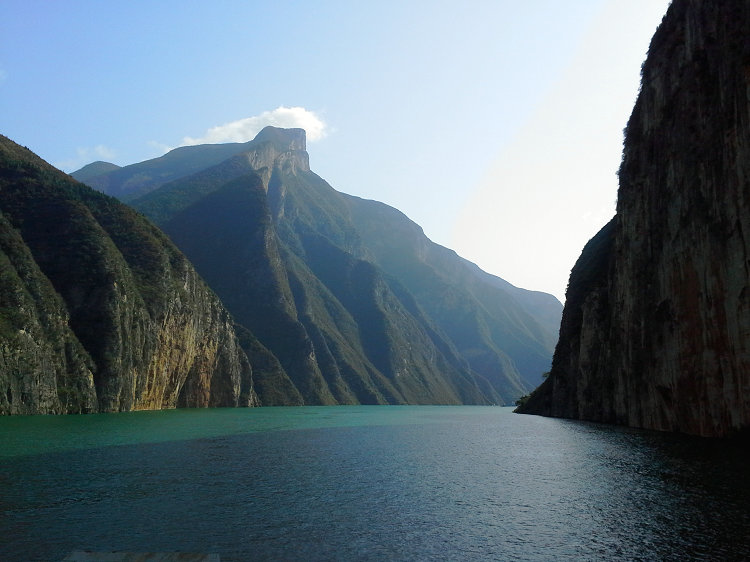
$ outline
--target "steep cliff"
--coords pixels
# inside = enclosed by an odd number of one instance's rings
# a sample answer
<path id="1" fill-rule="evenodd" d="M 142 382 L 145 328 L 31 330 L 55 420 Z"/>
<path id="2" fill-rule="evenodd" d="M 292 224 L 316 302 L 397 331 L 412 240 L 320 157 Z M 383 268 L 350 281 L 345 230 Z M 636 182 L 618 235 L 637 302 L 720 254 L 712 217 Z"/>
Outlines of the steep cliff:
<path id="1" fill-rule="evenodd" d="M 126 206 L 75 181 L 8 139 L 0 136 L 0 346 L 0 413 L 52 413 L 171 408 L 178 406 L 248 406 L 257 403 L 250 364 L 236 336 L 232 319 L 182 254 L 158 229 Z"/>
<path id="2" fill-rule="evenodd" d="M 750 4 L 745 1 L 675 0 L 654 36 L 642 72 L 641 91 L 626 130 L 616 218 L 589 243 L 572 272 L 551 375 L 519 411 L 711 436 L 727 435 L 750 427 L 750 136 Z"/>

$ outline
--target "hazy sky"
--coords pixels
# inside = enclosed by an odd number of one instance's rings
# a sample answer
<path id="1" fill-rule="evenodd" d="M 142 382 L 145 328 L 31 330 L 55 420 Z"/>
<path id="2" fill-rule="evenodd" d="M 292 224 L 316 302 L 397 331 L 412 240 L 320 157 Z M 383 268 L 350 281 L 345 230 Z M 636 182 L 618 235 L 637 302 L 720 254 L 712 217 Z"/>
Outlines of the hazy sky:
<path id="1" fill-rule="evenodd" d="M 68 172 L 97 159 L 124 165 L 155 157 L 181 144 L 248 140 L 265 124 L 306 127 L 312 169 L 340 191 L 389 203 L 423 226 L 429 237 L 517 286 L 550 292 L 562 300 L 569 272 L 583 246 L 614 213 L 622 135 L 638 90 L 640 68 L 651 37 L 670 1 L 666 0 L 541 0 L 326 2 L 256 1 L 147 1 L 1 0 L 0 5 L 0 132 Z"/>

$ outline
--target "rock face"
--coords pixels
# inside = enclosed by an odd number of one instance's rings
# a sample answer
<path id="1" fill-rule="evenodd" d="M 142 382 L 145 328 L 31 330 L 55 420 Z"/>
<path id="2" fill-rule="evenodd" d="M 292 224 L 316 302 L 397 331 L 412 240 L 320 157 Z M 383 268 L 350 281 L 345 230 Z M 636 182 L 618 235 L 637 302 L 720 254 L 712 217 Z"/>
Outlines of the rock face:
<path id="1" fill-rule="evenodd" d="M 642 89 L 627 127 L 616 217 L 587 245 L 572 272 L 551 375 L 518 411 L 709 436 L 722 436 L 750 428 L 750 126 L 750 3 L 743 1 L 674 0 L 654 37 L 642 73 Z"/>
<path id="2" fill-rule="evenodd" d="M 254 368 L 256 388 L 263 405 L 294 404 L 508 403 L 539 383 L 542 372 L 548 370 L 562 307 L 553 296 L 521 290 L 461 259 L 458 255 L 429 241 L 419 226 L 391 207 L 339 193 L 311 170 L 303 130 L 267 128 L 224 160 L 188 174 L 175 154 L 110 172 L 90 182 L 102 187 L 137 170 L 149 170 L 150 178 L 167 178 L 160 184 L 150 183 L 149 192 L 128 200 L 166 232 L 191 261 L 251 339 L 241 338 Z M 191 148 L 192 158 L 203 163 L 224 150 L 211 145 Z"/>
<path id="3" fill-rule="evenodd" d="M 158 229 L 126 206 L 71 179 L 5 137 L 0 139 L 0 414 L 60 413 L 213 406 L 249 406 L 257 403 L 250 364 L 235 333 L 232 318 L 182 254 Z"/>

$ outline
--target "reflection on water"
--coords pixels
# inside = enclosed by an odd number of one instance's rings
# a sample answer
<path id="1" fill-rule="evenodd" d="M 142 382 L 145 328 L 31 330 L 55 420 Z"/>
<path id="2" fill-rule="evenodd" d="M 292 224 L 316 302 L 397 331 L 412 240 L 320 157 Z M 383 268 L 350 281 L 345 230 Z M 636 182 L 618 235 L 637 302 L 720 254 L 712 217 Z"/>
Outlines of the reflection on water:
<path id="1" fill-rule="evenodd" d="M 750 557 L 750 491 L 747 454 L 739 447 L 709 441 L 561 420 L 515 415 L 505 408 L 453 407 L 337 407 L 245 410 L 211 410 L 80 417 L 0 419 L 0 440 L 6 445 L 0 467 L 0 560 L 58 560 L 72 550 L 195 551 L 220 553 L 222 560 L 273 559 L 405 560 L 692 559 L 741 559 Z"/>

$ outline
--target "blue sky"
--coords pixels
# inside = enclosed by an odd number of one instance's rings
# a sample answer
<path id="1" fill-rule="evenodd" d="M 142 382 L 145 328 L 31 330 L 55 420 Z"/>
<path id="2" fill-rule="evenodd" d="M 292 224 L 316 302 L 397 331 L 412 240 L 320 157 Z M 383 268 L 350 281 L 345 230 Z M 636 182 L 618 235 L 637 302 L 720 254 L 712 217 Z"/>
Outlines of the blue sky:
<path id="1" fill-rule="evenodd" d="M 338 190 L 394 205 L 422 226 L 429 237 L 518 286 L 549 292 L 563 300 L 568 274 L 583 245 L 614 214 L 622 133 L 638 90 L 640 69 L 650 38 L 669 4 L 668 0 L 550 0 L 327 2 L 184 1 L 74 1 L 3 0 L 0 4 L 0 132 L 68 172 L 97 159 L 124 165 L 161 155 L 168 148 L 191 142 L 237 140 L 265 123 L 307 127 L 311 167 Z"/>

